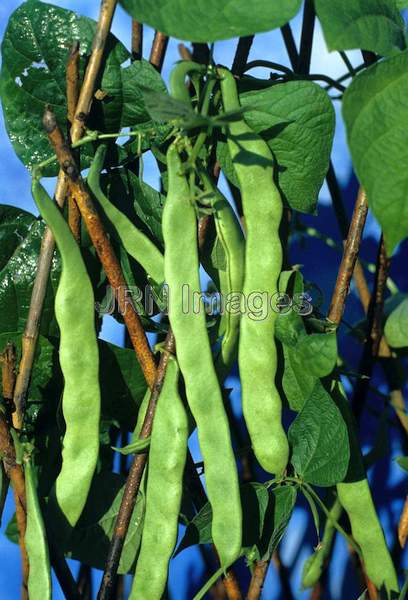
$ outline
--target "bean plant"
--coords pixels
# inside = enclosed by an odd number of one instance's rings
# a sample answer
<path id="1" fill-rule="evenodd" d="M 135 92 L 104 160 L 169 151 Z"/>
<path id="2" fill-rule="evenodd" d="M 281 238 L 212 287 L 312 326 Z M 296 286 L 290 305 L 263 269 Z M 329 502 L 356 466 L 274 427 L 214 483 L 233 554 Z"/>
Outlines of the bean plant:
<path id="1" fill-rule="evenodd" d="M 408 534 L 408 504 L 405 483 L 392 490 L 391 522 L 385 523 L 380 494 L 388 487 L 384 463 L 403 480 L 408 467 L 408 417 L 405 406 L 408 315 L 407 279 L 392 266 L 402 263 L 408 232 L 407 186 L 408 52 L 403 0 L 272 0 L 119 1 L 131 28 L 130 50 L 111 33 L 117 1 L 102 0 L 97 21 L 40 0 L 26 0 L 11 14 L 2 43 L 0 91 L 6 129 L 13 149 L 30 174 L 38 217 L 15 206 L 19 199 L 0 205 L 0 343 L 2 372 L 0 407 L 1 517 L 10 484 L 16 510 L 4 533 L 20 546 L 22 565 L 21 598 L 44 600 L 54 598 L 57 580 L 66 599 L 107 599 L 156 600 L 330 598 L 339 573 L 337 542 L 342 545 L 353 574 L 346 583 L 346 597 L 393 600 L 407 597 L 403 550 Z M 332 157 L 336 113 L 344 126 L 355 175 L 345 204 Z M 311 72 L 314 33 L 320 26 L 328 50 L 344 62 L 344 75 Z M 194 545 L 200 557 L 201 574 L 184 594 L 168 578 Z M 308 518 L 310 533 L 300 565 L 283 557 L 283 543 L 297 539 L 295 522 L 300 510 Z M 261 57 L 256 55 L 258 33 L 282 40 L 288 59 L 280 65 L 272 43 Z M 125 331 L 122 347 L 104 340 L 100 331 L 109 318 Z M 236 49 L 233 61 L 222 65 L 217 60 L 224 40 Z M 367 214 L 377 237 L 360 251 Z M 328 185 L 331 207 L 317 205 L 322 185 Z M 178 43 L 179 59 L 168 65 L 167 46 Z M 142 37 L 155 31 L 151 50 Z M 171 76 L 161 75 L 164 59 Z M 312 244 L 314 254 L 299 252 Z M 274 585 L 263 585 L 269 572 Z"/>

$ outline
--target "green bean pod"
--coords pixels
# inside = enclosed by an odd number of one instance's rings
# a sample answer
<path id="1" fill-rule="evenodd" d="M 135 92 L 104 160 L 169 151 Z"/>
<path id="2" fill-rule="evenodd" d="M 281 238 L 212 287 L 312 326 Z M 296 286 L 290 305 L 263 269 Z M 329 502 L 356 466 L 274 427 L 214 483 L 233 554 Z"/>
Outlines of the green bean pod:
<path id="1" fill-rule="evenodd" d="M 331 519 L 327 518 L 322 539 L 318 549 L 305 561 L 302 574 L 302 587 L 304 588 L 313 587 L 320 579 L 330 552 L 334 535 L 336 530 L 333 521 L 339 521 L 343 508 L 337 499 L 329 511 Z"/>
<path id="2" fill-rule="evenodd" d="M 109 200 L 103 192 L 100 185 L 100 173 L 103 167 L 105 157 L 107 149 L 107 145 L 100 145 L 96 152 L 87 178 L 87 182 L 90 190 L 102 208 L 106 216 L 114 227 L 127 253 L 135 259 L 143 268 L 152 279 L 158 283 L 162 283 L 164 279 L 164 259 L 162 254 L 152 241 L 131 222 L 129 218 L 114 206 Z"/>
<path id="3" fill-rule="evenodd" d="M 389 595 L 393 591 L 398 592 L 399 588 L 395 569 L 387 547 L 383 531 L 378 518 L 367 479 L 352 482 L 337 484 L 337 491 L 340 502 L 349 517 L 353 538 L 360 547 L 366 572 L 368 577 L 379 590 L 384 585 Z"/>
<path id="4" fill-rule="evenodd" d="M 175 143 L 167 151 L 168 179 L 168 194 L 163 213 L 163 232 L 165 243 L 165 278 L 169 288 L 169 319 L 175 336 L 179 365 L 185 381 L 187 399 L 198 429 L 198 436 L 205 467 L 206 486 L 213 513 L 212 538 L 217 548 L 222 565 L 228 565 L 239 555 L 242 539 L 242 513 L 236 464 L 232 448 L 228 421 L 223 404 L 222 394 L 215 370 L 206 325 L 203 308 L 195 315 L 191 306 L 187 306 L 183 296 L 187 291 L 190 301 L 193 294 L 200 294 L 199 263 L 197 244 L 197 222 L 195 209 L 183 168 Z"/>
<path id="5" fill-rule="evenodd" d="M 174 98 L 189 105 L 191 104 L 191 99 L 189 91 L 185 83 L 185 79 L 189 74 L 194 72 L 202 74 L 206 70 L 205 66 L 193 61 L 184 61 L 184 60 L 177 63 L 173 68 L 170 74 L 169 85 L 170 95 Z"/>
<path id="6" fill-rule="evenodd" d="M 179 514 L 181 503 L 183 483 L 183 475 L 186 458 L 188 437 L 188 421 L 185 409 L 178 391 L 179 368 L 175 359 L 170 357 L 167 368 L 163 388 L 159 397 L 152 430 L 149 458 L 146 497 L 146 509 L 141 546 L 129 600 L 161 600 L 166 585 L 169 562 L 177 540 Z"/>
<path id="7" fill-rule="evenodd" d="M 270 304 L 278 290 L 278 280 L 282 264 L 282 250 L 279 235 L 279 227 L 283 210 L 280 194 L 273 181 L 273 158 L 268 145 L 242 120 L 229 123 L 227 143 L 241 191 L 246 230 L 245 271 L 243 290 L 243 297 L 248 306 L 241 316 L 238 358 L 241 381 L 243 413 L 256 457 L 263 468 L 270 473 L 282 474 L 288 462 L 289 448 L 287 438 L 281 422 L 282 404 L 275 382 L 277 366 L 277 353 L 274 335 L 277 312 L 271 309 Z M 225 112 L 238 110 L 240 105 L 234 76 L 227 70 L 222 68 L 217 70 L 221 78 L 221 91 Z M 263 303 L 267 302 L 267 315 L 260 321 L 248 308 L 251 301 L 262 294 Z"/>
<path id="8" fill-rule="evenodd" d="M 62 458 L 62 467 L 55 483 L 55 496 L 60 510 L 71 526 L 75 526 L 81 514 L 85 504 L 97 462 L 99 450 L 100 394 L 99 379 L 99 356 L 95 326 L 95 303 L 92 285 L 82 258 L 80 250 L 59 210 L 37 179 L 33 179 L 32 192 L 41 215 L 53 233 L 62 261 L 62 271 L 55 300 L 55 314 L 60 330 L 59 360 L 64 379 L 64 388 L 62 406 L 66 429 L 63 441 Z"/>
<path id="9" fill-rule="evenodd" d="M 38 499 L 34 474 L 32 465 L 29 458 L 25 463 L 24 468 L 26 491 L 27 513 L 27 523 L 25 537 L 25 542 L 29 564 L 28 591 L 30 600 L 47 600 L 52 598 L 52 589 L 48 546 L 44 524 Z"/>
<path id="10" fill-rule="evenodd" d="M 220 351 L 216 359 L 216 368 L 220 381 L 223 381 L 231 369 L 237 357 L 240 319 L 241 315 L 240 310 L 233 310 L 234 305 L 233 298 L 242 293 L 244 273 L 245 249 L 245 242 L 242 230 L 237 218 L 230 204 L 212 181 L 208 174 L 204 172 L 199 175 L 204 185 L 204 189 L 208 194 L 209 205 L 214 209 L 214 219 L 217 235 L 225 252 L 226 262 L 226 270 L 219 270 L 220 293 L 226 306 L 221 317 L 220 330 L 223 334 Z"/>

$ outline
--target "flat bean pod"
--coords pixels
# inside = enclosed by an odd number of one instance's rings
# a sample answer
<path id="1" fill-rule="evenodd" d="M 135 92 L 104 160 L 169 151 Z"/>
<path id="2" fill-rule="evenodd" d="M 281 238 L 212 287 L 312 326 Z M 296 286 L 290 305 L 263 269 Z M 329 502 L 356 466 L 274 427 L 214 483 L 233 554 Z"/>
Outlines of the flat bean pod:
<path id="1" fill-rule="evenodd" d="M 100 393 L 99 380 L 99 356 L 95 326 L 95 303 L 92 285 L 79 249 L 61 213 L 37 179 L 33 179 L 33 197 L 43 218 L 52 231 L 62 259 L 62 271 L 55 300 L 55 314 L 60 330 L 59 360 L 64 378 L 64 388 L 62 406 L 66 429 L 63 441 L 62 458 L 62 467 L 55 484 L 55 497 L 60 510 L 72 527 L 77 523 L 85 504 L 97 462 L 99 450 Z"/>
<path id="2" fill-rule="evenodd" d="M 152 430 L 149 458 L 146 497 L 146 510 L 140 552 L 137 563 L 135 576 L 129 600 L 161 600 L 166 585 L 169 562 L 177 540 L 179 514 L 181 503 L 183 483 L 183 475 L 186 458 L 188 437 L 188 421 L 185 409 L 178 391 L 179 368 L 175 359 L 170 357 L 163 387 L 159 397 Z"/>
<path id="3" fill-rule="evenodd" d="M 232 448 L 228 421 L 223 404 L 222 394 L 215 370 L 206 325 L 203 308 L 195 315 L 191 306 L 186 306 L 183 292 L 187 292 L 191 301 L 192 294 L 201 292 L 199 276 L 199 262 L 197 246 L 197 219 L 189 188 L 175 143 L 167 151 L 168 177 L 168 194 L 163 213 L 163 232 L 165 243 L 165 278 L 169 288 L 169 319 L 175 336 L 179 365 L 184 378 L 189 406 L 197 424 L 199 441 L 204 462 L 207 490 L 213 513 L 212 534 L 222 565 L 230 564 L 240 553 L 242 538 L 242 513 L 236 464 Z"/>
<path id="4" fill-rule="evenodd" d="M 92 193 L 101 206 L 107 217 L 114 227 L 127 253 L 135 259 L 152 278 L 156 283 L 162 283 L 164 279 L 164 259 L 162 254 L 152 241 L 131 222 L 129 218 L 125 215 L 112 204 L 103 192 L 100 185 L 100 173 L 103 167 L 107 147 L 101 144 L 96 151 L 87 179 L 88 185 Z"/>
<path id="5" fill-rule="evenodd" d="M 207 173 L 203 172 L 201 176 L 210 206 L 214 209 L 214 218 L 217 235 L 225 252 L 226 262 L 225 270 L 219 270 L 220 291 L 224 300 L 227 304 L 221 318 L 220 330 L 223 334 L 221 348 L 216 360 L 216 370 L 221 382 L 225 379 L 232 367 L 237 357 L 240 319 L 241 315 L 237 301 L 233 302 L 233 296 L 240 295 L 243 287 L 245 252 L 245 242 L 242 230 L 237 218 L 230 204 L 217 188 Z"/>
<path id="6" fill-rule="evenodd" d="M 277 354 L 274 336 L 277 313 L 271 309 L 270 303 L 278 289 L 278 280 L 282 264 L 282 250 L 279 235 L 279 229 L 282 213 L 282 200 L 273 179 L 273 158 L 268 145 L 242 120 L 229 123 L 227 143 L 241 191 L 246 231 L 245 268 L 243 296 L 248 306 L 257 297 L 267 302 L 266 315 L 259 319 L 247 308 L 241 318 L 238 358 L 241 381 L 243 413 L 256 457 L 263 468 L 270 473 L 282 474 L 287 464 L 289 451 L 287 438 L 281 422 L 282 404 L 275 382 L 277 366 Z M 221 78 L 221 91 L 225 112 L 238 110 L 240 105 L 234 76 L 227 70 L 222 68 L 217 70 Z"/>
<path id="7" fill-rule="evenodd" d="M 52 591 L 50 567 L 48 547 L 44 524 L 38 499 L 34 473 L 30 458 L 25 463 L 24 469 L 26 490 L 27 514 L 27 524 L 25 536 L 25 542 L 29 564 L 28 591 L 30 600 L 47 600 L 52 598 Z"/>

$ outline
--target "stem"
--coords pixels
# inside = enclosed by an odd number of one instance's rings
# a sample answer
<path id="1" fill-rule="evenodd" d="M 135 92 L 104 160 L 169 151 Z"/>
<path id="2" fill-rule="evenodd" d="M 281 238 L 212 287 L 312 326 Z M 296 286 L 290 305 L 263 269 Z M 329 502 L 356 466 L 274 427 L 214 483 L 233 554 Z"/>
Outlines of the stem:
<path id="1" fill-rule="evenodd" d="M 178 49 L 180 56 L 182 60 L 191 61 L 193 60 L 193 57 L 191 52 L 184 44 L 180 43 L 178 45 Z"/>
<path id="2" fill-rule="evenodd" d="M 268 569 L 270 561 L 268 560 L 257 560 L 251 579 L 247 595 L 245 600 L 258 600 L 261 596 L 264 583 Z"/>
<path id="3" fill-rule="evenodd" d="M 118 303 L 119 309 L 123 317 L 138 360 L 140 364 L 147 383 L 151 388 L 154 383 L 156 368 L 154 358 L 149 346 L 142 324 L 133 304 L 127 302 L 123 292 L 126 288 L 126 282 L 119 262 L 116 256 L 110 241 L 104 229 L 102 222 L 90 196 L 85 187 L 76 163 L 52 112 L 46 108 L 43 121 L 44 127 L 56 154 L 61 167 L 69 179 L 70 188 L 75 197 L 88 232 L 110 283 L 115 292 Z"/>
<path id="4" fill-rule="evenodd" d="M 143 24 L 139 22 L 132 18 L 131 50 L 132 56 L 133 61 L 137 60 L 141 60 L 143 56 Z"/>
<path id="5" fill-rule="evenodd" d="M 289 23 L 288 23 L 281 27 L 281 32 L 285 45 L 288 54 L 292 69 L 295 70 L 297 66 L 298 60 L 298 53 L 296 45 L 292 31 Z"/>
<path id="6" fill-rule="evenodd" d="M 352 219 L 344 248 L 343 256 L 338 273 L 335 287 L 332 298 L 328 316 L 328 319 L 338 326 L 340 324 L 344 311 L 346 298 L 349 291 L 350 284 L 360 247 L 364 225 L 366 220 L 368 209 L 366 195 L 363 189 L 360 188 L 355 205 Z"/>
<path id="7" fill-rule="evenodd" d="M 356 71 L 350 61 L 346 53 L 347 52 L 341 51 L 339 53 L 348 70 L 351 77 L 353 77 L 356 75 Z"/>
<path id="8" fill-rule="evenodd" d="M 298 62 L 296 71 L 302 74 L 305 74 L 309 73 L 310 69 L 311 56 L 313 43 L 313 37 L 315 21 L 315 13 L 313 0 L 305 0 L 304 8 L 302 29 L 300 47 Z"/>
<path id="9" fill-rule="evenodd" d="M 254 34 L 249 36 L 241 37 L 239 39 L 231 70 L 234 75 L 241 77 L 244 72 L 245 67 L 250 51 L 253 42 Z"/>
<path id="10" fill-rule="evenodd" d="M 31 374 L 39 331 L 40 322 L 52 260 L 54 249 L 54 240 L 50 231 L 47 227 L 44 234 L 38 259 L 36 275 L 32 291 L 28 316 L 22 340 L 22 354 L 14 392 L 14 403 L 17 411 L 13 414 L 13 424 L 16 429 L 21 429 L 27 392 Z M 86 118 L 89 112 L 93 96 L 93 92 L 100 65 L 107 36 L 109 30 L 114 9 L 116 5 L 116 0 L 102 0 L 100 14 L 94 38 L 92 53 L 86 71 L 71 131 L 71 140 L 76 143 L 82 135 Z M 67 181 L 64 173 L 60 170 L 55 193 L 55 200 L 59 206 L 63 206 L 67 191 Z M 52 156 L 50 163 L 55 160 Z"/>
<path id="11" fill-rule="evenodd" d="M 168 37 L 164 34 L 156 30 L 152 46 L 149 60 L 152 65 L 156 68 L 159 73 L 161 72 L 168 43 Z"/>
<path id="12" fill-rule="evenodd" d="M 78 141 L 82 136 L 84 132 L 86 122 L 90 112 L 96 80 L 101 67 L 102 62 L 105 51 L 105 46 L 109 33 L 114 13 L 117 4 L 117 0 L 101 0 L 99 17 L 92 45 L 92 51 L 85 74 L 84 79 L 75 112 L 74 121 L 71 130 L 71 138 L 73 142 Z"/>
<path id="13" fill-rule="evenodd" d="M 74 119 L 76 107 L 78 102 L 79 90 L 79 43 L 75 42 L 72 47 L 68 59 L 66 75 L 66 90 L 68 111 L 67 112 L 68 119 L 72 127 Z M 72 194 L 68 194 L 68 220 L 69 226 L 74 237 L 78 244 L 80 244 L 81 225 L 80 222 L 80 213 L 78 207 Z"/>

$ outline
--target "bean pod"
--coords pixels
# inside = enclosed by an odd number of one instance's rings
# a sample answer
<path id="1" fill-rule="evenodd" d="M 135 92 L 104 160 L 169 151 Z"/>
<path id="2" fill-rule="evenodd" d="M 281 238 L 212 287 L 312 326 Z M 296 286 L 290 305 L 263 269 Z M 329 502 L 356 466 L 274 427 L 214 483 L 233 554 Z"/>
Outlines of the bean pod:
<path id="1" fill-rule="evenodd" d="M 156 283 L 162 283 L 164 279 L 164 261 L 163 256 L 160 251 L 151 240 L 132 223 L 129 218 L 114 206 L 109 200 L 103 192 L 100 185 L 100 173 L 103 167 L 105 157 L 107 148 L 105 145 L 100 145 L 96 152 L 87 179 L 88 185 L 92 193 L 101 206 L 105 214 L 114 227 L 127 253 L 135 259 L 152 278 Z"/>
<path id="2" fill-rule="evenodd" d="M 34 473 L 30 458 L 25 463 L 24 469 L 26 490 L 27 514 L 27 523 L 25 537 L 25 542 L 29 564 L 28 591 L 30 600 L 47 600 L 52 598 L 52 592 L 50 566 L 47 541 L 44 524 L 38 499 Z"/>
<path id="3" fill-rule="evenodd" d="M 241 317 L 238 359 L 241 380 L 243 413 L 256 457 L 263 468 L 270 473 L 282 474 L 288 462 L 289 449 L 286 435 L 281 422 L 282 404 L 275 382 L 277 366 L 277 352 L 274 336 L 277 313 L 271 308 L 270 304 L 278 290 L 278 280 L 282 264 L 282 250 L 279 235 L 279 229 L 282 213 L 282 203 L 280 194 L 274 182 L 273 157 L 267 144 L 242 119 L 230 122 L 228 130 L 228 147 L 240 186 L 246 230 L 245 269 L 243 296 L 247 306 Z M 240 109 L 237 87 L 233 75 L 227 70 L 221 67 L 218 71 L 221 78 L 221 90 L 224 110 L 228 112 Z M 266 316 L 260 320 L 248 309 L 250 303 L 257 297 L 267 304 Z"/>
<path id="4" fill-rule="evenodd" d="M 33 197 L 43 218 L 53 233 L 62 261 L 62 271 L 55 300 L 55 314 L 60 330 L 59 360 L 64 379 L 64 387 L 62 407 L 66 430 L 63 441 L 62 458 L 62 467 L 55 483 L 55 497 L 60 510 L 70 525 L 74 527 L 84 508 L 97 462 L 99 449 L 100 393 L 99 380 L 99 357 L 95 325 L 95 304 L 92 286 L 78 246 L 74 239 L 64 218 L 39 181 L 35 177 L 32 188 Z"/>
<path id="5" fill-rule="evenodd" d="M 169 288 L 169 319 L 175 336 L 179 365 L 185 381 L 187 399 L 198 429 L 198 437 L 204 462 L 207 490 L 213 513 L 212 534 L 222 565 L 230 564 L 239 554 L 242 540 L 242 514 L 236 465 L 231 443 L 228 421 L 223 404 L 223 398 L 215 370 L 206 325 L 206 321 L 203 309 L 194 314 L 191 300 L 194 294 L 200 294 L 199 263 L 197 244 L 197 219 L 189 187 L 175 143 L 169 147 L 167 154 L 168 178 L 168 194 L 163 213 L 163 232 L 165 243 L 165 278 Z M 190 301 L 186 305 L 186 292 Z"/>
<path id="6" fill-rule="evenodd" d="M 169 562 L 177 540 L 178 520 L 182 495 L 184 466 L 186 458 L 188 435 L 188 422 L 186 412 L 178 391 L 179 370 L 175 358 L 169 358 L 164 384 L 158 400 L 153 426 L 150 445 L 146 499 L 146 510 L 140 552 L 136 568 L 136 572 L 129 600 L 161 600 L 166 585 Z"/>

